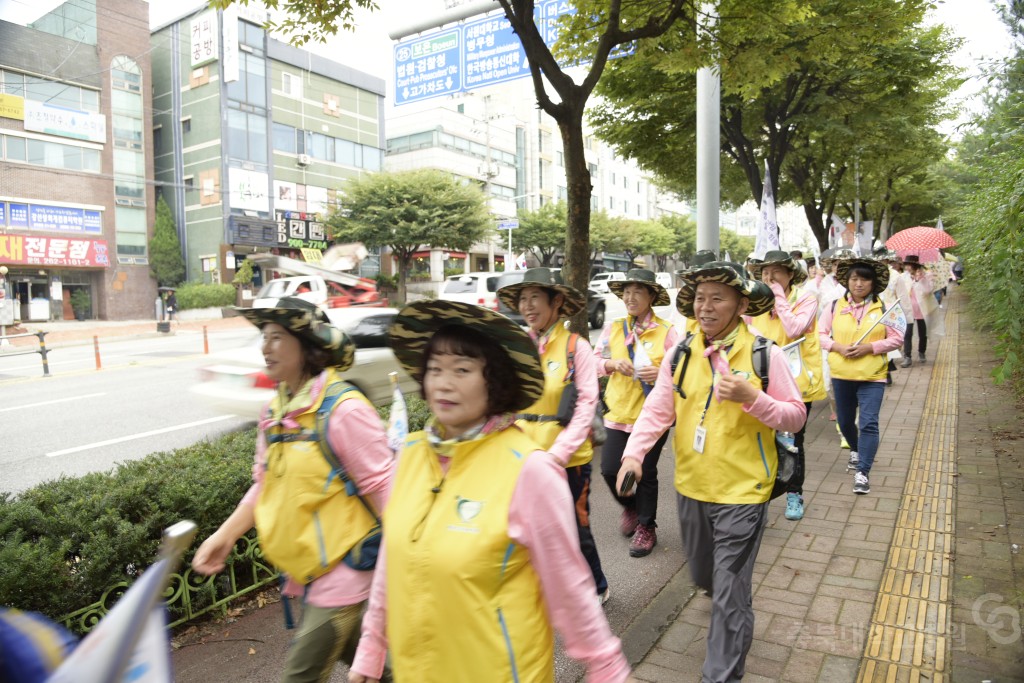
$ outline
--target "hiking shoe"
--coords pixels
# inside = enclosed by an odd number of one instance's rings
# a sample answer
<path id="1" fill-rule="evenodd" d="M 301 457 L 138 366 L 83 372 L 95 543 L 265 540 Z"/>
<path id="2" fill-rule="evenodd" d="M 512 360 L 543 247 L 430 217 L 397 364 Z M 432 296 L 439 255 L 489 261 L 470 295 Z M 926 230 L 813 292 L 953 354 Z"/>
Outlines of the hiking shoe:
<path id="1" fill-rule="evenodd" d="M 597 598 L 599 606 L 603 607 L 610 597 L 610 589 L 606 588 L 604 592 L 597 595 Z"/>
<path id="2" fill-rule="evenodd" d="M 900 368 L 907 368 L 912 366 L 912 358 L 908 355 L 903 358 L 900 364 Z"/>
<path id="3" fill-rule="evenodd" d="M 643 557 L 649 555 L 657 543 L 657 538 L 656 531 L 654 526 L 638 525 L 631 541 L 629 549 L 630 556 L 635 557 Z"/>
<path id="4" fill-rule="evenodd" d="M 869 477 L 863 473 L 858 471 L 854 476 L 853 493 L 860 495 L 866 494 L 870 492 Z"/>
<path id="5" fill-rule="evenodd" d="M 847 467 L 847 472 L 854 470 L 856 470 L 859 464 L 859 457 L 857 451 L 851 451 L 848 462 Z"/>
<path id="6" fill-rule="evenodd" d="M 804 514 L 803 498 L 797 493 L 787 493 L 787 505 L 785 513 L 786 520 L 801 520 Z"/>
<path id="7" fill-rule="evenodd" d="M 624 537 L 632 537 L 638 525 L 638 515 L 635 509 L 625 508 L 622 512 L 620 518 L 620 531 Z"/>
<path id="8" fill-rule="evenodd" d="M 926 355 L 924 352 L 920 352 L 919 355 L 919 362 L 924 363 L 926 362 Z"/>

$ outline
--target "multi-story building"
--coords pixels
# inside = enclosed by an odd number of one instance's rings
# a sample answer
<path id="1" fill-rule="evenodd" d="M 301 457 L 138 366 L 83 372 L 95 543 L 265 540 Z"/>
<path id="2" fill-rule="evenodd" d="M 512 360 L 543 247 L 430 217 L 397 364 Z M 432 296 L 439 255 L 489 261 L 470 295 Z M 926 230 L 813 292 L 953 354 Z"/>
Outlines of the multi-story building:
<path id="1" fill-rule="evenodd" d="M 29 14 L 16 21 L 0 20 L 0 266 L 5 267 L 4 296 L 15 304 L 4 309 L 23 321 L 72 318 L 72 295 L 89 303 L 82 314 L 107 319 L 153 317 L 157 288 L 149 269 L 148 243 L 154 218 L 154 201 L 149 133 L 152 107 L 148 4 L 140 0 L 73 0 L 35 17 L 30 3 L 18 8 Z"/>
<path id="2" fill-rule="evenodd" d="M 384 141 L 383 108 L 385 81 L 268 37 L 262 27 L 266 16 L 259 10 L 237 5 L 228 10 L 206 9 L 206 4 L 153 30 L 153 52 L 166 56 L 154 64 L 154 143 L 157 182 L 176 220 L 190 280 L 231 282 L 238 264 L 248 253 L 267 252 L 316 261 L 330 242 L 323 220 L 339 205 L 337 193 L 347 179 L 382 169 Z M 374 273 L 377 259 L 365 264 L 364 274 Z"/>

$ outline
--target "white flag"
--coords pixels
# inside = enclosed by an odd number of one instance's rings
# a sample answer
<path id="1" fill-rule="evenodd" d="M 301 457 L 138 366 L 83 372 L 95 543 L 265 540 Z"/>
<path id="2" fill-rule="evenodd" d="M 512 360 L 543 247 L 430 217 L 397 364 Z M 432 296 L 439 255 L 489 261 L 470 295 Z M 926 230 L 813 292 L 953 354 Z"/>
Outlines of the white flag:
<path id="1" fill-rule="evenodd" d="M 393 387 L 393 398 L 390 410 L 387 432 L 388 444 L 393 453 L 397 454 L 404 444 L 408 431 L 408 410 L 398 380 L 398 372 L 390 372 L 389 377 Z"/>
<path id="2" fill-rule="evenodd" d="M 771 181 L 770 170 L 766 159 L 763 190 L 760 208 L 756 224 L 757 230 L 756 245 L 754 251 L 754 257 L 762 260 L 767 252 L 773 250 L 780 250 L 779 231 L 776 216 L 776 209 Z"/>
<path id="3" fill-rule="evenodd" d="M 858 256 L 871 256 L 874 237 L 873 236 L 873 221 L 863 221 L 857 230 L 854 249 Z"/>
<path id="4" fill-rule="evenodd" d="M 940 216 L 936 225 L 936 229 L 942 231 L 944 231 L 944 227 L 942 221 L 941 216 Z"/>
<path id="5" fill-rule="evenodd" d="M 159 560 L 147 569 L 110 611 L 82 641 L 55 672 L 47 679 L 47 683 L 117 683 L 121 682 L 172 683 L 169 658 L 170 648 L 162 599 L 169 577 L 182 553 L 195 536 L 196 526 L 191 522 L 180 522 L 166 531 Z"/>
<path id="6" fill-rule="evenodd" d="M 729 251 L 726 251 L 724 255 L 723 260 L 727 262 L 731 262 L 732 260 L 731 255 Z"/>
<path id="7" fill-rule="evenodd" d="M 883 314 L 855 343 L 855 345 L 861 343 L 876 326 L 880 324 L 893 329 L 898 330 L 901 334 L 905 332 L 908 325 L 906 315 L 898 301 L 887 310 Z"/>
<path id="8" fill-rule="evenodd" d="M 842 235 L 845 230 L 845 226 L 839 218 L 835 214 L 831 214 L 831 218 L 829 238 L 829 248 L 834 249 L 841 246 Z"/>

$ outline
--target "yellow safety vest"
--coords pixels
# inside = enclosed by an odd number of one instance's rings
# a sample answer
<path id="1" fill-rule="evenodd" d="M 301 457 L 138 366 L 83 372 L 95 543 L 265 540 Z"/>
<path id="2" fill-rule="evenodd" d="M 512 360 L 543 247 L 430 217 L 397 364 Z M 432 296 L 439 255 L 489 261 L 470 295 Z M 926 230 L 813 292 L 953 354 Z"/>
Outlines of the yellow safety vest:
<path id="1" fill-rule="evenodd" d="M 854 315 L 843 313 L 852 306 L 850 302 L 844 297 L 837 300 L 833 313 L 831 337 L 834 341 L 848 345 L 858 340 L 884 313 L 883 304 L 877 298 L 868 305 L 860 322 Z M 834 351 L 830 351 L 828 359 L 831 376 L 837 379 L 857 381 L 877 381 L 885 378 L 888 361 L 887 355 L 868 355 L 855 359 L 849 359 Z M 886 327 L 878 323 L 864 339 L 864 344 L 886 339 Z"/>
<path id="2" fill-rule="evenodd" d="M 437 457 L 422 431 L 410 434 L 399 459 L 392 494 L 384 516 L 387 586 L 387 633 L 396 681 L 463 683 L 529 681 L 554 682 L 554 642 L 545 602 L 527 550 L 510 539 L 508 528 L 510 502 L 526 457 L 539 446 L 516 426 L 454 446 L 447 475 L 443 474 Z"/>
<path id="3" fill-rule="evenodd" d="M 342 381 L 340 374 L 331 367 L 327 373 L 321 394 L 304 412 L 295 417 L 300 428 L 274 427 L 272 434 L 285 438 L 282 442 L 268 443 L 265 458 L 263 483 L 253 511 L 261 551 L 277 567 L 299 583 L 306 584 L 333 569 L 356 544 L 376 525 L 376 521 L 357 496 L 349 496 L 322 452 L 316 430 L 316 415 L 331 384 Z M 353 389 L 339 396 L 335 408 L 344 400 L 359 400 L 371 405 L 359 391 Z M 271 414 L 279 414 L 281 398 L 280 394 L 272 400 Z"/>
<path id="4" fill-rule="evenodd" d="M 794 378 L 805 403 L 823 399 L 827 396 L 823 373 L 823 364 L 817 325 L 817 316 L 812 316 L 812 324 L 805 332 L 795 337 L 787 336 L 781 320 L 772 310 L 752 319 L 752 325 L 765 337 L 775 342 L 780 348 L 789 344 L 801 337 L 805 338 L 799 347 L 802 363 L 802 371 Z M 804 293 L 795 287 L 791 290 L 796 293 L 794 299 L 798 299 Z M 817 302 L 810 302 L 815 308 L 816 313 Z"/>
<path id="5" fill-rule="evenodd" d="M 687 369 L 681 385 L 686 398 L 675 392 L 676 425 L 673 443 L 676 457 L 675 486 L 680 494 L 699 501 L 727 504 L 756 504 L 768 501 L 774 485 L 777 462 L 775 431 L 744 411 L 740 403 L 724 400 L 720 402 L 711 393 L 714 376 L 709 359 L 703 357 L 706 346 L 703 333 L 692 338 L 689 363 L 679 362 L 673 378 L 674 386 L 678 385 L 684 365 Z M 742 373 L 756 388 L 761 389 L 761 381 L 753 369 L 752 353 L 755 337 L 741 320 L 739 336 L 727 354 L 729 366 L 734 374 Z M 707 430 L 702 454 L 693 448 L 697 425 L 701 425 Z"/>
<path id="6" fill-rule="evenodd" d="M 551 334 L 541 358 L 541 363 L 545 374 L 544 391 L 540 398 L 521 413 L 552 418 L 557 414 L 563 391 L 573 381 L 568 375 L 568 351 L 572 350 L 577 356 L 580 349 L 570 349 L 570 332 L 559 323 Z M 517 425 L 537 443 L 541 449 L 548 450 L 564 429 L 556 420 L 549 419 L 542 421 L 517 420 Z M 588 437 L 573 454 L 565 467 L 574 467 L 589 463 L 593 457 L 593 448 Z"/>
<path id="7" fill-rule="evenodd" d="M 628 377 L 619 373 L 613 373 L 609 378 L 605 393 L 605 401 L 608 407 L 608 411 L 605 416 L 609 421 L 622 424 L 634 424 L 638 417 L 646 397 L 640 382 L 633 377 Z M 640 336 L 640 342 L 655 366 L 660 366 L 665 354 L 664 344 L 671 326 L 669 322 L 655 316 L 654 321 L 659 325 L 655 328 L 644 330 Z M 608 344 L 612 360 L 631 360 L 625 341 L 627 334 L 622 324 L 629 326 L 630 318 L 619 318 L 612 323 Z"/>

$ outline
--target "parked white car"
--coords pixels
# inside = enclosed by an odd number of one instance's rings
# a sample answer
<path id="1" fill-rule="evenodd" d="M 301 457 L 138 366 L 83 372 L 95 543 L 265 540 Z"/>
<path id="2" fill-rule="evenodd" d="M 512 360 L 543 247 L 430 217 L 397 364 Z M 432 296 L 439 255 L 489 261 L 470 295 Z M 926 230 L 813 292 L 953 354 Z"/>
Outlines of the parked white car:
<path id="1" fill-rule="evenodd" d="M 655 274 L 656 282 L 667 290 L 672 290 L 675 286 L 673 274 L 667 272 L 657 272 Z"/>
<path id="2" fill-rule="evenodd" d="M 597 273 L 590 282 L 588 288 L 600 293 L 605 294 L 611 293 L 608 286 L 609 281 L 617 280 L 621 281 L 626 279 L 626 275 L 624 272 L 612 271 Z"/>
<path id="3" fill-rule="evenodd" d="M 396 370 L 399 374 L 399 384 L 403 393 L 417 392 L 420 388 L 401 368 L 387 342 L 387 331 L 397 312 L 394 308 L 358 308 L 327 308 L 326 313 L 333 323 L 345 330 L 357 347 L 354 366 L 343 374 L 344 378 L 358 388 L 373 404 L 382 405 L 390 402 L 392 395 L 389 373 Z M 252 341 L 241 347 L 213 354 L 216 363 L 200 369 L 200 382 L 190 387 L 190 392 L 214 410 L 256 420 L 262 410 L 275 394 L 276 386 L 264 373 L 265 367 L 261 346 L 261 334 L 254 328 Z"/>
<path id="4" fill-rule="evenodd" d="M 494 310 L 498 310 L 496 291 L 498 287 L 498 281 L 499 273 L 491 272 L 472 272 L 449 276 L 442 284 L 438 299 L 456 301 L 483 306 Z"/>

